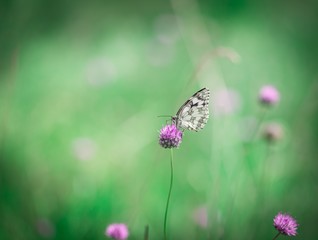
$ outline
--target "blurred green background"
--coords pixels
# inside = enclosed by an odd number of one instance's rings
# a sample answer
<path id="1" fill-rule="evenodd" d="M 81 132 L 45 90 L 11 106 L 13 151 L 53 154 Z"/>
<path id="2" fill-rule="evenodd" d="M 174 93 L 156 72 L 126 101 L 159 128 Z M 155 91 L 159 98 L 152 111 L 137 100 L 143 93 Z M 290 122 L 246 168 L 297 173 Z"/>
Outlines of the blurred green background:
<path id="1" fill-rule="evenodd" d="M 184 101 L 203 86 L 211 90 L 210 120 L 204 129 L 197 133 L 185 132 L 181 147 L 174 151 L 175 178 L 168 218 L 168 232 L 171 239 L 271 239 L 277 234 L 272 224 L 273 217 L 280 211 L 289 213 L 299 221 L 299 235 L 294 239 L 315 239 L 317 235 L 316 226 L 318 218 L 317 131 L 318 116 L 317 111 L 318 5 L 316 1 L 189 0 L 153 1 L 82 1 L 1 0 L 0 9 L 0 178 L 0 239 L 105 239 L 104 231 L 107 225 L 114 222 L 122 222 L 128 225 L 131 239 L 143 239 L 144 226 L 150 225 L 150 239 L 163 239 L 163 219 L 170 178 L 169 151 L 158 146 L 158 132 L 167 120 L 156 116 L 166 114 L 174 115 Z M 259 89 L 268 83 L 280 90 L 281 100 L 278 105 L 265 110 L 258 102 Z M 262 128 L 273 121 L 283 128 L 283 137 L 270 144 L 262 139 Z"/>

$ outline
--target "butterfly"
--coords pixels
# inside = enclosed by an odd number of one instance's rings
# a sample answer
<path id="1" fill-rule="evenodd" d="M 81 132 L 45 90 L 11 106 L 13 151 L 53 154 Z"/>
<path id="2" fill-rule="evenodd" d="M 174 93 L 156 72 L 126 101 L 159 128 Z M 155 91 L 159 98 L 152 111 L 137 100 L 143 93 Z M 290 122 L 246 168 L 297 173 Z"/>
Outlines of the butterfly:
<path id="1" fill-rule="evenodd" d="M 209 104 L 210 90 L 206 88 L 202 88 L 202 89 L 198 91 L 192 96 L 180 107 L 175 116 L 171 117 L 172 124 L 176 125 L 178 129 L 185 129 L 194 131 L 198 131 L 202 129 L 208 121 L 209 115 L 209 110 L 208 106 Z"/>

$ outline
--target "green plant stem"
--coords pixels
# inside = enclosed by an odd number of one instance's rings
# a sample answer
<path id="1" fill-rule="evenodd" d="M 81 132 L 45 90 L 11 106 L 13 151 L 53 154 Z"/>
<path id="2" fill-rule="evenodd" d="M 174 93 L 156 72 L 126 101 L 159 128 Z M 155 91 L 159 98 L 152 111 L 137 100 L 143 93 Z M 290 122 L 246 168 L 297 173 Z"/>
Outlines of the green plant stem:
<path id="1" fill-rule="evenodd" d="M 251 137 L 250 138 L 251 141 L 254 141 L 260 129 L 268 111 L 268 110 L 269 109 L 265 108 L 261 110 L 263 111 L 262 112 L 260 118 L 259 118 L 254 132 L 253 132 Z"/>
<path id="2" fill-rule="evenodd" d="M 164 223 L 164 239 L 167 240 L 166 226 L 167 222 L 167 218 L 168 210 L 170 199 L 172 189 L 173 181 L 173 150 L 171 147 L 170 155 L 170 159 L 171 171 L 170 186 L 167 200 L 165 212 Z"/>
<path id="3" fill-rule="evenodd" d="M 145 227 L 144 236 L 144 240 L 149 240 L 149 225 L 146 225 Z"/>
<path id="4" fill-rule="evenodd" d="M 274 240 L 278 238 L 278 237 L 281 233 L 282 232 L 278 232 L 277 235 L 272 239 Z"/>

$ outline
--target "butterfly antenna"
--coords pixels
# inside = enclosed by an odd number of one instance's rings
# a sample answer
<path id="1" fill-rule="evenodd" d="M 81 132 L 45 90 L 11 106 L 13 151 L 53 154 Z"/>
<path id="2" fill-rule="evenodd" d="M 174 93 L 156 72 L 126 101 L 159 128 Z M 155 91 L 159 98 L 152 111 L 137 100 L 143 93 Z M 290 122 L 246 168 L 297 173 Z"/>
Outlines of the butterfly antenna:
<path id="1" fill-rule="evenodd" d="M 160 115 L 156 117 L 167 117 L 171 118 L 173 116 L 169 115 Z"/>

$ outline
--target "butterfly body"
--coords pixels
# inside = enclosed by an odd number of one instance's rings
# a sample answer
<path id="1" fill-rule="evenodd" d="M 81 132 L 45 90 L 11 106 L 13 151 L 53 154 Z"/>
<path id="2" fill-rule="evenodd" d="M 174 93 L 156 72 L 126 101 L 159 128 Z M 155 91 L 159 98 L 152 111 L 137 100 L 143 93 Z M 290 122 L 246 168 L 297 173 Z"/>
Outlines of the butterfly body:
<path id="1" fill-rule="evenodd" d="M 210 92 L 208 88 L 203 88 L 197 92 L 192 96 L 181 106 L 176 115 L 176 116 L 172 117 L 172 123 L 176 125 L 180 129 L 185 129 L 193 131 L 198 131 L 202 129 L 208 121 L 209 115 L 209 107 L 208 109 L 209 102 Z"/>

